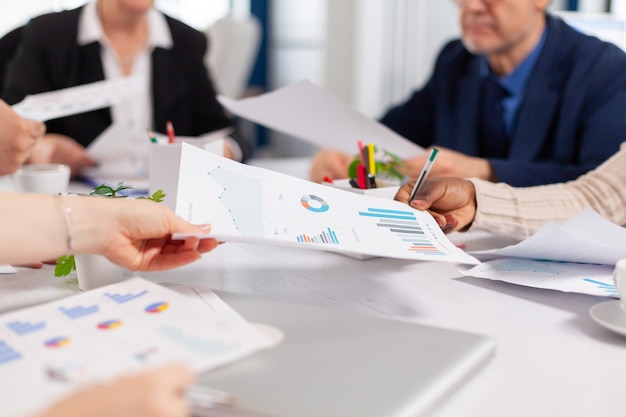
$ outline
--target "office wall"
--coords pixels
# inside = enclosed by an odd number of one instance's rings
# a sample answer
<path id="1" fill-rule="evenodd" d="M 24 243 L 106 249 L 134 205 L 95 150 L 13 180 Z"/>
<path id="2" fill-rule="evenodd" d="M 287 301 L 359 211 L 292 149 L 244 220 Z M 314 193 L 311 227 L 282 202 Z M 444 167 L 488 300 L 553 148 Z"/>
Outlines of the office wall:
<path id="1" fill-rule="evenodd" d="M 388 106 L 405 98 L 410 90 L 423 84 L 430 74 L 436 54 L 444 43 L 458 35 L 456 6 L 450 1 L 414 0 L 329 0 L 327 27 L 327 59 L 324 76 L 324 86 L 330 91 L 353 105 L 360 111 L 372 117 L 378 117 Z"/>

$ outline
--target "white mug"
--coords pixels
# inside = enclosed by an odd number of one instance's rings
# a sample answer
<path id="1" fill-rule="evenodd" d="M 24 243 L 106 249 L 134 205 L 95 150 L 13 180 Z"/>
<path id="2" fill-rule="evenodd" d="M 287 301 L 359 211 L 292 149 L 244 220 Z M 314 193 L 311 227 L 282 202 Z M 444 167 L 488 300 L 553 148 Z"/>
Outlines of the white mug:
<path id="1" fill-rule="evenodd" d="M 617 262 L 613 274 L 613 278 L 616 289 L 621 299 L 620 305 L 622 310 L 626 313 L 626 259 L 622 259 Z"/>
<path id="2" fill-rule="evenodd" d="M 70 170 L 69 166 L 62 164 L 29 164 L 21 167 L 14 175 L 14 182 L 16 191 L 26 193 L 49 194 L 66 194 L 68 190 L 70 175 Z"/>
<path id="3" fill-rule="evenodd" d="M 91 254 L 76 254 L 75 261 L 79 288 L 82 290 L 88 290 L 120 282 L 124 280 L 124 269 L 108 260 L 107 258 L 101 255 Z"/>

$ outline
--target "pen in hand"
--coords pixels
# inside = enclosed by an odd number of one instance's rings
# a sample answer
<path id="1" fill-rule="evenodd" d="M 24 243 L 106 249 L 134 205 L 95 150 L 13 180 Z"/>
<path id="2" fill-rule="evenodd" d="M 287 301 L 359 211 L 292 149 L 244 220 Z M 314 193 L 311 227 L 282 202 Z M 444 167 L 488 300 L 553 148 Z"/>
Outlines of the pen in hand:
<path id="1" fill-rule="evenodd" d="M 413 188 L 408 201 L 409 204 L 414 200 L 415 196 L 421 185 L 424 181 L 428 175 L 439 151 L 437 148 L 433 148 L 430 155 L 423 168 Z"/>

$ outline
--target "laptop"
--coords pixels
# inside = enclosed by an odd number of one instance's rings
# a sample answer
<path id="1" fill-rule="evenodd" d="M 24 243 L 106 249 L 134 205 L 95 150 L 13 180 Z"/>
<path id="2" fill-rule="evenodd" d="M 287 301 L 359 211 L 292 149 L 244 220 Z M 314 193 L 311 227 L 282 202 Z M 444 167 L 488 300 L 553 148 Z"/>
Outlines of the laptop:
<path id="1" fill-rule="evenodd" d="M 249 321 L 269 325 L 281 330 L 285 339 L 276 347 L 259 352 L 233 364 L 211 371 L 199 377 L 198 384 L 231 393 L 237 400 L 236 412 L 218 415 L 247 415 L 243 410 L 255 411 L 254 415 L 281 417 L 403 417 L 422 415 L 447 396 L 489 360 L 495 349 L 495 342 L 486 336 L 369 316 L 365 315 L 224 292 L 218 292 L 223 299 Z"/>

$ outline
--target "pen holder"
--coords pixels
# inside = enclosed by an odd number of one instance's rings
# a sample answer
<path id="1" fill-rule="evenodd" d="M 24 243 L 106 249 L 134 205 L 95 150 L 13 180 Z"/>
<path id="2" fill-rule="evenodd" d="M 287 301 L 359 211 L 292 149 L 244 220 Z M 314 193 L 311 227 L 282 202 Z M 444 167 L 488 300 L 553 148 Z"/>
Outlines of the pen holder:
<path id="1" fill-rule="evenodd" d="M 335 180 L 331 183 L 324 182 L 325 185 L 332 187 L 337 188 L 356 193 L 389 199 L 393 199 L 399 189 L 400 185 L 398 182 L 376 178 L 377 188 L 363 189 L 352 187 L 349 179 L 338 179 L 340 180 Z"/>
<path id="2" fill-rule="evenodd" d="M 160 189 L 165 193 L 165 197 L 162 203 L 171 209 L 175 210 L 177 194 L 181 153 L 181 142 L 172 144 L 152 144 L 150 147 L 149 160 L 149 195 Z"/>

